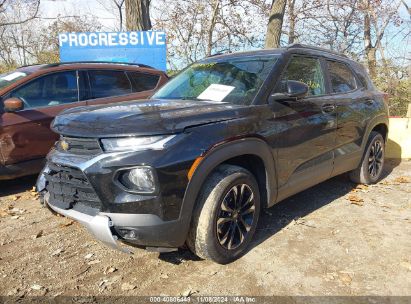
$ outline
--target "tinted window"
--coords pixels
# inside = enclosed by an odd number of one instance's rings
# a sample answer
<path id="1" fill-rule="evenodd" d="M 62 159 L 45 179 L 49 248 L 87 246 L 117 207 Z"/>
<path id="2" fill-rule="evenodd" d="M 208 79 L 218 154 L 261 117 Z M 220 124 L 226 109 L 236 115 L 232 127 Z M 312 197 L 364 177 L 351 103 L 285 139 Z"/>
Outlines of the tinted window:
<path id="1" fill-rule="evenodd" d="M 138 72 L 128 72 L 129 78 L 131 79 L 133 86 L 133 92 L 139 92 L 143 91 L 152 90 L 156 87 L 160 77 L 157 75 L 140 73 Z"/>
<path id="2" fill-rule="evenodd" d="M 76 71 L 71 71 L 67 72 L 55 73 L 38 78 L 15 90 L 10 95 L 10 97 L 17 97 L 23 100 L 25 108 L 33 108 L 45 106 L 50 106 L 74 102 L 78 101 L 77 75 Z"/>
<path id="3" fill-rule="evenodd" d="M 104 97 L 117 96 L 131 93 L 131 86 L 129 81 L 126 75 L 123 71 L 112 71 L 104 70 L 98 71 L 90 70 L 89 73 L 90 82 L 92 93 L 92 98 L 100 98 Z"/>
<path id="4" fill-rule="evenodd" d="M 356 83 L 355 78 L 351 70 L 344 64 L 332 61 L 327 61 L 328 68 L 330 76 L 331 86 L 333 92 L 337 93 L 341 93 L 351 91 L 356 89 Z"/>
<path id="5" fill-rule="evenodd" d="M 309 88 L 308 95 L 321 95 L 325 94 L 324 79 L 319 59 L 302 57 L 296 57 L 292 57 L 282 77 L 281 82 L 284 83 L 288 80 L 293 80 L 302 82 L 308 85 Z M 280 87 L 277 91 L 281 92 L 284 90 Z"/>

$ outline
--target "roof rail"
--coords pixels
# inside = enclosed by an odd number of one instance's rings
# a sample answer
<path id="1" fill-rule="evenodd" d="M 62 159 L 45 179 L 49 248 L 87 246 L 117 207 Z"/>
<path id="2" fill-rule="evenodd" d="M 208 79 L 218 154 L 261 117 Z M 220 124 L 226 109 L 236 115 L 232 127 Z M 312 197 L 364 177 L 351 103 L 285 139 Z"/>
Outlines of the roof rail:
<path id="1" fill-rule="evenodd" d="M 307 45 L 298 43 L 294 43 L 287 46 L 286 49 L 291 49 L 298 48 L 315 50 L 329 53 L 347 58 L 349 57 L 345 55 L 325 48 L 314 46 Z"/>
<path id="2" fill-rule="evenodd" d="M 127 65 L 131 65 L 139 67 L 154 69 L 156 69 L 153 67 L 148 65 L 137 63 L 122 62 L 102 61 L 74 61 L 70 62 L 64 62 L 48 64 L 45 65 L 45 68 L 63 65 L 70 64 L 110 64 Z"/>

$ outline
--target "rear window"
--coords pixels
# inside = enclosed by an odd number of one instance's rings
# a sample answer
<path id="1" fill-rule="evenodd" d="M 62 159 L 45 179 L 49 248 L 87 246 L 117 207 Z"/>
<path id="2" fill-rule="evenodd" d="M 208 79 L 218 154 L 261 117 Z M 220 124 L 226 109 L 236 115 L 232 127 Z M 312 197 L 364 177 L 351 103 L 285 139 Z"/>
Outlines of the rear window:
<path id="1" fill-rule="evenodd" d="M 133 88 L 133 92 L 138 92 L 152 90 L 156 87 L 159 81 L 160 77 L 159 75 L 148 74 L 144 73 L 136 72 L 127 72 L 127 73 L 129 77 L 132 82 Z"/>
<path id="2" fill-rule="evenodd" d="M 352 72 L 345 64 L 333 61 L 327 61 L 328 68 L 330 77 L 332 91 L 335 93 L 342 93 L 351 91 L 356 89 L 357 87 L 355 76 Z"/>
<path id="3" fill-rule="evenodd" d="M 106 97 L 123 95 L 128 94 L 132 92 L 130 81 L 124 71 L 97 70 L 91 70 L 87 73 L 89 73 L 90 82 L 92 93 L 92 98 L 101 98 Z"/>

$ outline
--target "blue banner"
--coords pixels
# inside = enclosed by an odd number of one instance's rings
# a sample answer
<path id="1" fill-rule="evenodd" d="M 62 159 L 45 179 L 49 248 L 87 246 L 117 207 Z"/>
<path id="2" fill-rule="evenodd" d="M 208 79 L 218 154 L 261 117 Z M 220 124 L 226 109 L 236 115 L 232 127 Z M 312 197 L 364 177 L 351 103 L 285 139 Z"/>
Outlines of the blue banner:
<path id="1" fill-rule="evenodd" d="M 137 63 L 149 65 L 160 70 L 166 71 L 166 39 L 165 32 L 159 31 L 144 31 L 140 32 L 102 32 L 80 33 L 59 33 L 60 57 L 60 62 L 87 61 L 98 61 L 121 62 Z"/>

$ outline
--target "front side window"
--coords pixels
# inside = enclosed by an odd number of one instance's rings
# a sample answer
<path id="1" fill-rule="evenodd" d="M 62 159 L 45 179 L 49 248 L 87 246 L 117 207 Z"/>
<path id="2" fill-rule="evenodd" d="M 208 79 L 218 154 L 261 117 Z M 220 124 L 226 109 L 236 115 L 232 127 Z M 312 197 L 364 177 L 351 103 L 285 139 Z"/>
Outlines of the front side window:
<path id="1" fill-rule="evenodd" d="M 321 66 L 319 59 L 299 56 L 294 56 L 296 57 L 292 57 L 283 75 L 280 83 L 284 84 L 288 80 L 292 80 L 302 82 L 306 84 L 309 88 L 308 93 L 309 96 L 313 96 L 324 95 L 325 93 L 324 79 Z M 277 91 L 281 91 L 284 86 L 280 86 L 280 87 Z"/>
<path id="2" fill-rule="evenodd" d="M 97 70 L 89 70 L 89 76 L 90 82 L 92 93 L 91 91 L 92 98 L 99 98 L 129 94 L 131 93 L 131 85 L 124 71 Z"/>
<path id="3" fill-rule="evenodd" d="M 67 72 L 63 72 L 55 73 L 38 78 L 21 87 L 18 88 L 11 93 L 9 97 L 16 97 L 21 99 L 24 103 L 24 108 L 33 108 L 57 105 L 75 102 L 78 101 L 78 88 L 77 75 L 76 71 L 69 71 Z"/>
<path id="4" fill-rule="evenodd" d="M 257 56 L 241 57 L 225 59 L 210 59 L 193 64 L 171 80 L 155 94 L 152 98 L 194 100 L 200 100 L 218 102 L 224 102 L 238 104 L 250 104 L 274 66 L 278 58 L 276 55 L 266 55 L 262 56 Z"/>
<path id="5" fill-rule="evenodd" d="M 351 91 L 356 89 L 357 86 L 355 78 L 352 72 L 345 64 L 333 61 L 327 61 L 327 64 L 329 72 L 331 84 L 332 91 L 335 93 L 342 93 Z"/>
<path id="6" fill-rule="evenodd" d="M 132 82 L 133 88 L 133 92 L 140 92 L 145 91 L 152 90 L 157 86 L 160 76 L 158 75 L 144 73 L 136 72 L 127 72 L 127 73 L 129 77 Z"/>

